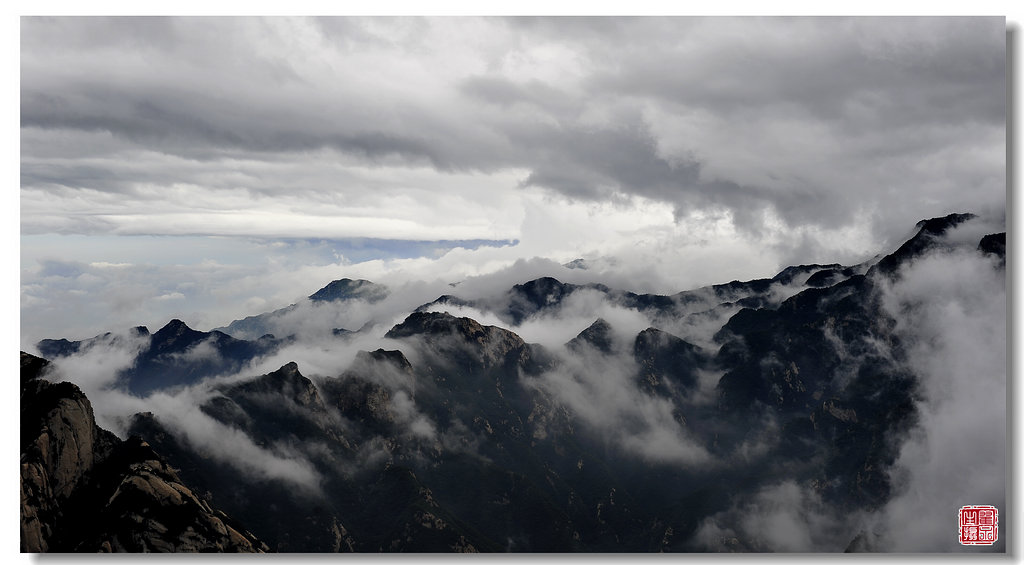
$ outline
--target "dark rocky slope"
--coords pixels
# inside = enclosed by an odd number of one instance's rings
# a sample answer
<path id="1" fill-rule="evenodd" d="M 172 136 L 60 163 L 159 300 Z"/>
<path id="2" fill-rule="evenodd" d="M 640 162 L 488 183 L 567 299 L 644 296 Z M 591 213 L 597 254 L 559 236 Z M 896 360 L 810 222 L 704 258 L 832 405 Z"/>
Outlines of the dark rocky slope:
<path id="1" fill-rule="evenodd" d="M 22 552 L 263 552 L 269 548 L 225 514 L 213 508 L 182 483 L 175 470 L 145 442 L 135 436 L 124 441 L 95 425 L 91 403 L 76 386 L 67 382 L 52 383 L 40 377 L 48 369 L 46 360 L 21 352 L 21 548 Z"/>

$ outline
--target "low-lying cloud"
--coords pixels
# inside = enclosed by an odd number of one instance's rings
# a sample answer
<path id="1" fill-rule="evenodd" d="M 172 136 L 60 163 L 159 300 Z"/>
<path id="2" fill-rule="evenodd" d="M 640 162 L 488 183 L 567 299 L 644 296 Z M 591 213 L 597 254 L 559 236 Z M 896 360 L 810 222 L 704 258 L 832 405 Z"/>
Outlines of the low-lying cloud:
<path id="1" fill-rule="evenodd" d="M 129 334 L 113 335 L 93 341 L 76 354 L 55 359 L 53 378 L 69 380 L 79 386 L 90 400 L 99 426 L 125 438 L 133 415 L 147 411 L 181 441 L 203 456 L 232 466 L 251 480 L 283 480 L 299 486 L 303 492 L 312 493 L 318 491 L 321 478 L 307 459 L 288 445 L 259 447 L 242 431 L 223 424 L 203 412 L 201 406 L 215 394 L 213 387 L 220 382 L 230 382 L 231 378 L 207 380 L 196 385 L 171 391 L 158 391 L 144 398 L 129 394 L 118 381 L 119 373 L 131 367 L 140 351 L 145 347 L 147 338 Z M 205 341 L 184 355 L 191 358 L 203 353 Z"/>
<path id="2" fill-rule="evenodd" d="M 318 492 L 322 479 L 301 449 L 283 442 L 266 447 L 258 446 L 248 434 L 236 428 L 224 424 L 205 414 L 200 408 L 210 393 L 205 391 L 189 391 L 173 395 L 157 392 L 148 398 L 146 404 L 158 421 L 199 455 L 232 466 L 251 481 L 282 480 L 303 488 L 297 494 L 314 494 Z"/>
<path id="3" fill-rule="evenodd" d="M 586 345 L 571 355 L 561 348 L 561 365 L 536 377 L 523 379 L 524 385 L 545 391 L 558 403 L 565 406 L 573 417 L 587 425 L 592 433 L 604 438 L 613 446 L 651 462 L 677 464 L 689 467 L 709 462 L 712 457 L 676 417 L 675 407 L 670 400 L 646 394 L 638 386 L 636 377 L 640 367 L 628 354 L 604 354 Z"/>
<path id="4" fill-rule="evenodd" d="M 1006 319 L 1007 311 L 1005 271 L 996 268 L 995 260 L 968 249 L 934 254 L 921 259 L 902 272 L 902 279 L 887 292 L 886 306 L 899 322 L 898 331 L 908 344 L 908 361 L 919 377 L 919 425 L 903 443 L 892 472 L 897 487 L 895 495 L 884 509 L 877 534 L 884 546 L 896 551 L 950 551 L 960 549 L 950 525 L 957 510 L 963 505 L 995 505 L 1004 516 L 1007 509 L 1006 443 L 1008 428 L 1007 410 Z M 998 551 L 1005 547 L 1005 529 L 997 545 L 990 549 Z"/>
<path id="5" fill-rule="evenodd" d="M 902 348 L 904 367 L 916 377 L 916 423 L 907 434 L 888 438 L 896 443 L 898 457 L 888 472 L 892 485 L 892 497 L 878 510 L 845 513 L 824 504 L 810 483 L 783 482 L 766 486 L 752 496 L 738 496 L 730 509 L 704 520 L 693 540 L 696 548 L 714 551 L 842 551 L 848 547 L 859 551 L 924 552 L 1005 551 L 1005 522 L 996 545 L 966 549 L 957 539 L 957 511 L 962 505 L 994 505 L 1004 517 L 1007 510 L 1006 441 L 1007 437 L 1006 274 L 995 257 L 984 256 L 975 249 L 979 238 L 994 226 L 978 220 L 953 231 L 944 240 L 956 247 L 933 251 L 904 266 L 896 280 L 880 289 L 885 312 L 898 322 L 895 331 Z M 872 355 L 890 355 L 887 344 L 879 343 Z M 843 364 L 856 369 L 859 360 L 847 355 Z"/>
<path id="6" fill-rule="evenodd" d="M 698 550 L 709 551 L 783 552 L 842 552 L 852 540 L 849 525 L 857 516 L 839 514 L 822 501 L 815 492 L 792 481 L 784 481 L 763 488 L 745 497 L 730 510 L 717 514 L 702 521 L 692 540 Z"/>
<path id="7" fill-rule="evenodd" d="M 244 382 L 292 361 L 323 390 L 326 382 L 344 375 L 361 351 L 401 350 L 416 368 L 429 361 L 415 340 L 393 340 L 382 337 L 414 308 L 444 293 L 478 301 L 480 308 L 439 305 L 432 308 L 508 329 L 552 352 L 556 362 L 535 374 L 521 374 L 517 384 L 568 411 L 578 429 L 630 459 L 704 475 L 715 470 L 762 469 L 762 479 L 733 493 L 726 506 L 701 520 L 688 546 L 693 549 L 796 552 L 860 550 L 924 552 L 960 551 L 953 524 L 958 507 L 970 504 L 993 504 L 1006 513 L 1006 279 L 998 259 L 977 251 L 977 240 L 999 224 L 977 219 L 947 233 L 944 245 L 906 264 L 895 279 L 877 286 L 884 313 L 897 321 L 892 340 L 867 340 L 864 350 L 848 351 L 835 333 L 825 330 L 842 362 L 834 384 L 841 386 L 855 376 L 868 357 L 888 360 L 914 375 L 916 415 L 909 433 L 884 437 L 893 443 L 897 459 L 888 472 L 893 492 L 881 507 L 845 512 L 826 501 L 820 486 L 806 479 L 807 468 L 818 463 L 773 461 L 784 429 L 769 411 L 751 421 L 752 431 L 727 451 L 720 451 L 687 419 L 713 416 L 722 371 L 712 365 L 699 369 L 695 389 L 675 400 L 643 391 L 637 379 L 640 367 L 632 355 L 635 334 L 652 325 L 716 352 L 714 334 L 739 307 L 701 309 L 723 299 L 705 290 L 706 302 L 676 319 L 650 316 L 618 305 L 596 290 L 583 289 L 513 325 L 499 313 L 512 284 L 525 281 L 514 267 L 471 277 L 455 287 L 438 281 L 395 285 L 387 299 L 376 302 L 303 303 L 274 321 L 291 340 L 273 353 L 255 359 L 236 374 L 219 376 L 189 387 L 138 398 L 117 390 L 116 373 L 130 366 L 144 342 L 127 334 L 102 337 L 72 357 L 56 360 L 57 370 L 81 385 L 95 405 L 99 424 L 123 434 L 130 415 L 144 410 L 198 452 L 236 468 L 251 480 L 283 480 L 314 493 L 323 480 L 317 465 L 330 460 L 330 446 L 283 440 L 260 447 L 241 430 L 216 421 L 198 408 L 215 395 L 215 386 Z M 358 376 L 389 391 L 386 409 L 402 448 L 380 434 L 361 437 L 343 472 L 356 473 L 390 462 L 399 448 L 421 463 L 425 454 L 443 451 L 480 456 L 483 438 L 456 418 L 442 429 L 419 403 L 425 389 L 434 385 L 384 364 L 359 371 Z M 585 345 L 567 349 L 565 344 L 600 317 L 611 323 L 613 343 L 607 352 Z M 774 284 L 765 296 L 781 302 L 801 289 L 805 276 L 790 284 Z M 546 270 L 550 263 L 519 263 L 529 276 Z M 361 332 L 335 336 L 328 328 L 361 326 Z M 212 353 L 202 344 L 184 355 L 192 359 Z M 329 415 L 351 432 L 333 407 Z M 986 550 L 1002 550 L 1002 542 Z"/>

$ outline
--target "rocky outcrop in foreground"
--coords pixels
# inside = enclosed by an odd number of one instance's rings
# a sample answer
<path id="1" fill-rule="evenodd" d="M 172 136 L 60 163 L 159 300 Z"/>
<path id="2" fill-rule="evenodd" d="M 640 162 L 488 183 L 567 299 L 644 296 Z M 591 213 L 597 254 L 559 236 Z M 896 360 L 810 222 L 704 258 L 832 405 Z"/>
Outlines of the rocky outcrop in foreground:
<path id="1" fill-rule="evenodd" d="M 177 474 L 147 443 L 136 437 L 123 441 L 96 425 L 91 404 L 79 387 L 67 382 L 54 383 L 41 378 L 49 366 L 46 360 L 21 352 L 21 552 L 264 552 L 269 548 L 219 510 L 214 509 L 182 483 Z"/>

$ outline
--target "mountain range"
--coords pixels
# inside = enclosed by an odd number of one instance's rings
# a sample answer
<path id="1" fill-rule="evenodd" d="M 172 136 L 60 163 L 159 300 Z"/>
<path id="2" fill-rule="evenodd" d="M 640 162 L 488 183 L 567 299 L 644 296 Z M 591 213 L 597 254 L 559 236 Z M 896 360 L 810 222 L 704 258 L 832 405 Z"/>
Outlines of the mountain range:
<path id="1" fill-rule="evenodd" d="M 910 358 L 906 334 L 885 297 L 906 268 L 925 257 L 955 251 L 993 258 L 992 269 L 1005 269 L 1005 233 L 988 234 L 965 243 L 961 228 L 976 220 L 968 213 L 920 221 L 913 236 L 893 251 L 857 265 L 823 264 L 791 266 L 770 278 L 724 283 L 669 295 L 641 294 L 597 284 L 569 284 L 552 277 L 529 280 L 488 296 L 442 295 L 382 327 L 383 316 L 347 329 L 330 324 L 318 328 L 316 347 L 287 325 L 295 316 L 318 309 L 338 313 L 385 304 L 394 291 L 366 280 L 337 279 L 299 303 L 203 332 L 174 319 L 152 334 L 145 326 L 80 340 L 46 339 L 21 357 L 21 542 L 23 551 L 556 552 L 765 551 L 764 543 L 738 529 L 709 528 L 773 484 L 797 484 L 836 516 L 876 512 L 893 499 L 899 443 L 921 422 L 918 404 L 922 376 Z M 101 395 L 148 408 L 119 419 L 119 436 L 97 426 L 92 405 L 75 383 L 76 360 L 109 350 L 128 351 L 131 361 L 111 375 Z M 516 332 L 526 324 L 554 324 L 570 311 L 591 316 L 576 336 L 557 346 L 529 343 Z M 868 531 L 837 528 L 835 551 L 873 550 Z M 184 398 L 196 409 L 186 417 L 167 412 L 165 397 Z M 346 360 L 336 373 L 322 373 L 322 357 Z M 291 354 L 298 355 L 264 373 L 252 369 Z"/>

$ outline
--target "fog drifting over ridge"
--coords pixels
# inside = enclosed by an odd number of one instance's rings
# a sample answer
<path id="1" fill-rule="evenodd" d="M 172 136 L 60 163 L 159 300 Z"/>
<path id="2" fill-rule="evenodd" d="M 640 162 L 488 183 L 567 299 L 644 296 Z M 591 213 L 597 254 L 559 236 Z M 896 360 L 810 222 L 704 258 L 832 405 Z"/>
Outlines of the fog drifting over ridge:
<path id="1" fill-rule="evenodd" d="M 998 220 L 977 218 L 949 231 L 942 239 L 952 247 L 938 247 L 902 266 L 895 281 L 879 286 L 886 313 L 894 318 L 907 369 L 917 377 L 917 420 L 907 435 L 889 438 L 899 443 L 898 456 L 889 473 L 894 483 L 892 498 L 879 509 L 842 513 L 825 503 L 808 485 L 784 478 L 760 484 L 729 509 L 705 518 L 692 539 L 693 548 L 714 550 L 723 539 L 739 538 L 751 551 L 842 551 L 856 538 L 875 551 L 952 551 L 959 548 L 944 521 L 920 519 L 966 504 L 983 503 L 1005 508 L 1006 379 L 1005 276 L 996 258 L 977 251 L 977 237 L 1000 227 Z M 143 399 L 111 389 L 113 373 L 130 363 L 140 344 L 126 336 L 105 338 L 78 355 L 57 361 L 56 368 L 80 386 L 93 401 L 99 424 L 122 433 L 126 418 L 137 411 L 153 411 L 161 423 L 204 453 L 214 454 L 254 480 L 280 480 L 315 494 L 320 480 L 310 461 L 318 458 L 318 446 L 297 442 L 257 447 L 242 433 L 215 421 L 196 409 L 212 396 L 215 385 L 245 381 L 297 359 L 300 370 L 316 383 L 347 370 L 359 350 L 399 349 L 416 365 L 422 362 L 415 343 L 381 337 L 405 315 L 393 315 L 412 299 L 392 295 L 372 304 L 357 302 L 326 305 L 317 323 L 369 319 L 377 322 L 348 340 L 329 339 L 301 317 L 292 318 L 297 341 L 266 357 L 255 359 L 246 369 L 179 390 L 155 393 Z M 658 465 L 713 469 L 717 466 L 756 463 L 778 440 L 777 422 L 763 421 L 764 433 L 727 456 L 708 454 L 676 421 L 670 403 L 641 393 L 630 380 L 637 368 L 628 348 L 629 337 L 652 320 L 635 311 L 622 309 L 590 290 L 581 290 L 575 299 L 511 325 L 497 315 L 469 307 L 432 307 L 536 336 L 559 355 L 561 337 L 579 332 L 587 312 L 612 320 L 617 342 L 607 353 L 586 349 L 564 358 L 565 365 L 521 381 L 523 386 L 542 390 L 567 408 L 582 424 L 631 456 Z M 437 424 L 422 412 L 403 375 L 370 372 L 365 376 L 393 391 L 398 422 L 413 440 L 459 447 L 472 454 L 477 437 L 456 426 L 439 435 Z M 353 464 L 353 470 L 380 464 L 390 453 L 383 445 L 365 443 Z M 497 281 L 480 281 L 465 294 L 479 299 L 500 292 Z M 709 333 L 721 326 L 688 326 L 694 341 L 712 343 Z M 701 391 L 689 398 L 685 406 L 714 405 L 714 396 Z M 974 469 L 964 482 L 963 469 Z M 992 550 L 1004 547 L 1003 537 Z"/>
<path id="2" fill-rule="evenodd" d="M 252 314 L 284 307 L 311 293 L 328 282 L 339 278 L 366 279 L 392 287 L 428 285 L 436 295 L 422 294 L 422 303 L 438 297 L 450 283 L 468 293 L 503 288 L 547 275 L 573 283 L 600 283 L 637 292 L 671 294 L 705 285 L 770 276 L 787 265 L 786 237 L 777 234 L 754 240 L 737 231 L 726 215 L 713 220 L 700 214 L 674 221 L 667 205 L 651 205 L 639 208 L 574 204 L 553 196 L 549 206 L 533 206 L 516 244 L 449 249 L 438 256 L 352 261 L 330 252 L 331 243 L 291 243 L 234 238 L 169 237 L 137 239 L 130 236 L 75 239 L 48 235 L 45 242 L 34 236 L 23 236 L 22 309 L 23 348 L 44 337 L 84 338 L 111 329 L 111 320 L 121 320 L 120 326 L 143 324 L 155 329 L 171 318 L 180 318 L 198 329 L 209 329 Z M 829 250 L 814 252 L 806 262 L 859 262 L 878 252 L 879 247 L 860 248 L 875 238 L 867 225 L 826 232 L 807 227 L 814 240 L 828 242 Z M 196 247 L 193 260 L 174 250 L 169 261 L 162 259 L 165 249 L 176 250 L 179 245 Z M 578 258 L 587 259 L 590 269 L 567 269 L 561 265 Z M 653 207 L 661 212 L 649 215 L 645 210 Z M 86 261 L 97 254 L 107 260 Z M 120 249 L 122 260 L 110 261 Z"/>
<path id="3" fill-rule="evenodd" d="M 860 532 L 860 550 L 903 552 L 953 552 L 962 549 L 944 517 L 963 505 L 988 504 L 1005 509 L 1007 500 L 1006 450 L 1007 417 L 1006 312 L 1006 273 L 997 268 L 994 257 L 977 254 L 969 245 L 958 249 L 933 252 L 902 268 L 897 281 L 884 287 L 882 297 L 888 313 L 898 322 L 897 334 L 911 352 L 906 365 L 918 378 L 918 422 L 900 442 L 899 455 L 889 473 L 894 483 L 893 497 L 878 511 L 841 514 L 826 506 L 815 491 L 787 480 L 765 487 L 733 508 L 705 521 L 695 536 L 698 543 L 712 548 L 721 539 L 738 535 L 752 541 L 754 551 L 843 551 L 852 541 L 850 531 Z M 979 221 L 953 231 L 948 240 L 957 241 L 978 234 Z M 1008 527 L 1001 521 L 999 541 L 990 550 L 1005 551 Z"/>

